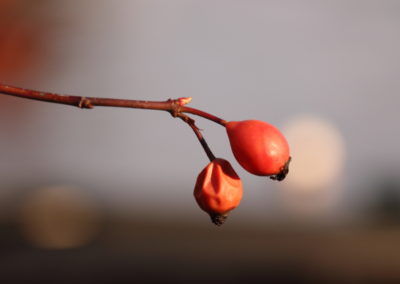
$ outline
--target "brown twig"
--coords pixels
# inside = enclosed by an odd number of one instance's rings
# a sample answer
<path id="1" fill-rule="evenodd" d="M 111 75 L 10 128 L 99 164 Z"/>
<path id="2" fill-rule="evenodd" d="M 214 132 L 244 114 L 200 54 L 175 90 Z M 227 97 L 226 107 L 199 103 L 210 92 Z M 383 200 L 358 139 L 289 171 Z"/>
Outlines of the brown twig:
<path id="1" fill-rule="evenodd" d="M 35 100 L 68 105 L 75 106 L 81 108 L 90 109 L 95 106 L 116 107 L 137 108 L 141 109 L 160 110 L 168 111 L 173 117 L 179 117 L 191 127 L 197 137 L 208 157 L 212 161 L 216 158 L 206 142 L 199 129 L 195 124 L 196 121 L 183 113 L 189 113 L 200 116 L 219 124 L 225 126 L 227 122 L 220 118 L 213 115 L 197 109 L 184 106 L 192 99 L 190 98 L 169 99 L 166 101 L 153 101 L 133 100 L 77 96 L 63 95 L 54 93 L 44 92 L 4 85 L 0 83 L 0 93 L 17 97 Z"/>
<path id="2" fill-rule="evenodd" d="M 107 98 L 61 95 L 59 94 L 39 91 L 4 85 L 0 83 L 0 93 L 23 98 L 49 102 L 54 103 L 63 104 L 89 109 L 96 106 L 111 107 L 117 107 L 134 108 L 156 110 L 162 110 L 170 112 L 175 118 L 178 113 L 190 113 L 212 121 L 223 126 L 225 126 L 227 122 L 221 118 L 197 109 L 184 106 L 187 102 L 179 103 L 181 99 L 162 101 L 149 101 L 137 100 L 119 99 Z"/>

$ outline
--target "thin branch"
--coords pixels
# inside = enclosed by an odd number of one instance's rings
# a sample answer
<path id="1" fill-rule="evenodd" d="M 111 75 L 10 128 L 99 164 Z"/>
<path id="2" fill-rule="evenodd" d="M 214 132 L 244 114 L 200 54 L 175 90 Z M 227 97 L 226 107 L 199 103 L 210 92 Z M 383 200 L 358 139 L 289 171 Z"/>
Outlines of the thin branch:
<path id="1" fill-rule="evenodd" d="M 206 112 L 197 109 L 184 106 L 191 99 L 187 98 L 182 98 L 173 100 L 171 99 L 164 101 L 149 101 L 139 100 L 117 99 L 109 98 L 91 97 L 63 95 L 47 92 L 38 91 L 5 85 L 0 83 L 0 93 L 23 98 L 60 104 L 64 104 L 74 106 L 81 108 L 90 109 L 96 106 L 111 107 L 119 107 L 132 108 L 156 110 L 161 110 L 170 112 L 172 116 L 177 117 L 179 113 L 190 113 L 212 121 L 223 126 L 226 126 L 227 121 Z"/>
<path id="2" fill-rule="evenodd" d="M 0 83 L 0 93 L 17 97 L 54 103 L 75 106 L 81 108 L 90 109 L 95 106 L 118 107 L 158 110 L 168 111 L 173 117 L 179 117 L 191 127 L 197 137 L 209 159 L 213 161 L 215 157 L 195 123 L 196 121 L 183 113 L 189 113 L 203 117 L 224 126 L 227 122 L 224 120 L 211 114 L 205 112 L 194 108 L 184 106 L 191 101 L 191 98 L 180 98 L 174 100 L 170 99 L 166 101 L 153 101 L 133 100 L 77 96 L 63 95 L 26 89 L 4 85 Z"/>

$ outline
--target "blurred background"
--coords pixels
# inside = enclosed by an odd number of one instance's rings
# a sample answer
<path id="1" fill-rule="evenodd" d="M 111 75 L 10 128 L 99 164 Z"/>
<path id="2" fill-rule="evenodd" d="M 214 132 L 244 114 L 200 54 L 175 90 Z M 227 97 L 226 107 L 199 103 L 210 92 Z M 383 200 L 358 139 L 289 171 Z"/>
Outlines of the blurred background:
<path id="1" fill-rule="evenodd" d="M 4 84 L 73 95 L 153 100 L 192 96 L 192 106 L 229 120 L 260 119 L 278 126 L 288 138 L 293 159 L 289 176 L 281 183 L 248 174 L 234 160 L 224 128 L 201 118 L 195 119 L 216 156 L 230 160 L 245 185 L 244 199 L 223 227 L 215 227 L 197 205 L 192 194 L 196 176 L 209 163 L 192 131 L 183 123 L 164 112 L 109 108 L 81 109 L 0 95 L 0 283 L 126 283 L 172 282 L 177 283 L 284 283 L 400 283 L 400 140 L 399 129 L 400 79 L 400 2 L 395 0 L 283 1 L 184 1 L 28 0 L 0 0 L 0 81 Z"/>

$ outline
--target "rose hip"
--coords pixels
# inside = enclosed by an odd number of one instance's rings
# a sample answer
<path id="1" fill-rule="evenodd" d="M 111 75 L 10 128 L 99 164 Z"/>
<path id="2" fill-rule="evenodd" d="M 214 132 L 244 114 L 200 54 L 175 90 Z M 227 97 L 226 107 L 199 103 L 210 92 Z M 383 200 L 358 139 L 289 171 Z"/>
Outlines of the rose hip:
<path id="1" fill-rule="evenodd" d="M 226 124 L 226 129 L 234 156 L 243 168 L 253 174 L 261 176 L 271 176 L 275 179 L 282 180 L 286 175 L 288 171 L 288 164 L 290 160 L 289 153 L 289 147 L 285 138 L 277 128 L 265 122 L 257 120 L 246 120 L 237 122 L 233 121 Z"/>
<path id="2" fill-rule="evenodd" d="M 238 206 L 242 198 L 243 193 L 242 182 L 228 161 L 218 158 L 216 158 L 205 167 L 198 177 L 196 183 L 194 191 L 194 196 L 200 208 L 209 214 L 213 222 L 217 225 L 222 225 L 227 216 L 228 212 L 232 210 Z"/>

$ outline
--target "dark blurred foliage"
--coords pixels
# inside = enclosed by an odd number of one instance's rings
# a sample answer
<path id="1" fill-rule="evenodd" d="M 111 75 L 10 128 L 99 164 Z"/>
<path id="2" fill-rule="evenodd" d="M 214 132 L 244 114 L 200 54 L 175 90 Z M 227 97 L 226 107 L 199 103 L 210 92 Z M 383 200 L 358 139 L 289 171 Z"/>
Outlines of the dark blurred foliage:
<path id="1" fill-rule="evenodd" d="M 398 267 L 400 260 L 400 248 L 397 243 L 400 238 L 400 226 L 362 226 L 358 225 L 346 226 L 322 226 L 299 224 L 274 224 L 258 226 L 241 223 L 228 222 L 222 227 L 215 227 L 204 215 L 204 224 L 192 223 L 187 220 L 170 220 L 142 215 L 126 217 L 109 213 L 103 215 L 101 228 L 91 241 L 81 246 L 62 249 L 47 249 L 38 247 L 25 235 L 16 210 L 15 215 L 0 224 L 0 283 L 197 283 L 400 283 L 400 273 Z"/>
<path id="2" fill-rule="evenodd" d="M 376 224 L 379 226 L 385 225 L 386 226 L 400 226 L 400 183 L 398 179 L 392 176 L 382 178 L 381 177 L 374 181 L 376 185 L 375 197 L 369 206 L 367 206 L 366 212 L 366 216 L 369 216 L 371 222 Z"/>

